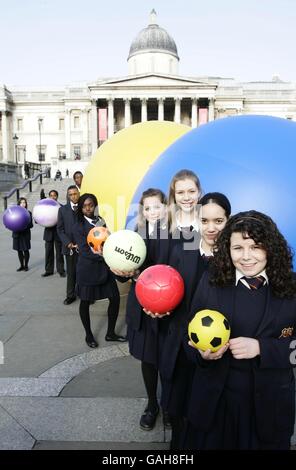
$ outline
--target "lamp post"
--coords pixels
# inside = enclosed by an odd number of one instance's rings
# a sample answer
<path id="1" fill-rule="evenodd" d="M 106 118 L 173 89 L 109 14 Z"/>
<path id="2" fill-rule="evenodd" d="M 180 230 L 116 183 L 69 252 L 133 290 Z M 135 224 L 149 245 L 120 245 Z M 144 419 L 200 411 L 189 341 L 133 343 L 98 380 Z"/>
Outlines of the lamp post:
<path id="1" fill-rule="evenodd" d="M 12 139 L 13 139 L 14 145 L 15 157 L 15 161 L 16 165 L 18 165 L 17 150 L 17 146 L 18 136 L 15 134 Z"/>
<path id="2" fill-rule="evenodd" d="M 39 136 L 39 162 L 41 162 L 42 158 L 42 154 L 41 149 L 42 151 L 41 142 L 41 128 L 43 120 L 40 117 L 38 120 Z"/>
<path id="3" fill-rule="evenodd" d="M 23 150 L 23 161 L 24 167 L 23 165 L 25 178 L 26 180 L 28 176 L 27 166 L 26 159 L 26 147 L 24 147 Z"/>

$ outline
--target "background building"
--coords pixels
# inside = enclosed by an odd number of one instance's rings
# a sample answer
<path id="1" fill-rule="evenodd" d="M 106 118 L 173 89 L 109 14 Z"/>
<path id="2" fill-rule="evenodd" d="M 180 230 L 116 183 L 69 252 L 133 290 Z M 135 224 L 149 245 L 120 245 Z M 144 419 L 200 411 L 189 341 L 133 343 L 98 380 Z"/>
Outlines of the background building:
<path id="1" fill-rule="evenodd" d="M 33 164 L 51 165 L 53 173 L 59 168 L 63 172 L 84 168 L 97 148 L 116 132 L 135 123 L 150 120 L 167 120 L 185 124 L 194 128 L 212 120 L 240 114 L 252 114 L 271 115 L 296 121 L 295 83 L 282 82 L 276 75 L 270 82 L 258 82 L 238 83 L 234 78 L 208 77 L 187 77 L 178 75 L 179 57 L 175 40 L 157 23 L 156 12 L 152 10 L 148 26 L 139 32 L 130 47 L 128 58 L 128 75 L 124 77 L 110 78 L 100 78 L 94 82 L 74 84 L 63 88 L 41 89 L 30 89 L 8 88 L 4 85 L 0 86 L 0 163 L 22 166 L 23 172 L 28 163 Z"/>

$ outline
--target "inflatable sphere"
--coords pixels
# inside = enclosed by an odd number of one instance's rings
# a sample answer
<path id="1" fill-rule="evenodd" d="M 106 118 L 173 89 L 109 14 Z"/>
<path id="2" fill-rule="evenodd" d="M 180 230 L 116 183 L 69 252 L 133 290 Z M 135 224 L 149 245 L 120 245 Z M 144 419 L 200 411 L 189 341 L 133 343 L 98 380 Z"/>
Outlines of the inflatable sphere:
<path id="1" fill-rule="evenodd" d="M 194 171 L 199 176 L 204 193 L 214 191 L 224 192 L 231 202 L 233 213 L 253 209 L 267 214 L 274 220 L 285 237 L 296 253 L 296 233 L 294 219 L 294 212 L 296 205 L 296 186 L 295 182 L 296 166 L 295 147 L 296 149 L 296 123 L 288 120 L 267 116 L 260 116 L 251 115 L 225 118 L 216 120 L 191 131 L 180 138 L 166 150 L 162 154 L 154 163 L 143 178 L 134 195 L 132 200 L 134 204 L 138 202 L 143 191 L 150 187 L 158 187 L 167 193 L 172 176 L 181 169 L 186 168 Z M 130 211 L 127 223 L 133 216 L 133 210 Z"/>
<path id="2" fill-rule="evenodd" d="M 144 262 L 146 255 L 146 246 L 144 241 L 138 233 L 128 230 L 119 230 L 119 231 L 112 233 L 105 242 L 103 248 L 103 254 L 106 264 L 112 269 L 129 272 L 138 269 Z"/>
<path id="3" fill-rule="evenodd" d="M 167 265 L 154 265 L 144 270 L 139 277 L 136 283 L 135 291 L 137 299 L 143 308 L 152 312 L 161 314 L 173 311 L 181 301 L 184 295 L 184 281 L 180 274 L 173 268 Z"/>
<path id="4" fill-rule="evenodd" d="M 230 326 L 228 320 L 220 312 L 206 309 L 196 313 L 194 317 L 188 325 L 188 334 L 189 338 L 196 348 L 205 351 L 209 349 L 213 352 L 215 352 L 228 342 L 230 335 Z"/>
<path id="5" fill-rule="evenodd" d="M 27 209 L 19 205 L 13 205 L 6 209 L 3 215 L 3 222 L 6 228 L 12 231 L 16 232 L 25 230 L 30 222 L 30 215 Z"/>
<path id="6" fill-rule="evenodd" d="M 101 214 L 108 222 L 108 226 L 111 231 L 124 229 L 127 211 L 136 188 L 152 164 L 165 149 L 182 135 L 189 131 L 190 127 L 172 122 L 149 121 L 135 124 L 118 132 L 97 149 L 86 169 L 82 182 L 81 193 L 94 193 L 98 200 Z"/>
<path id="7" fill-rule="evenodd" d="M 40 225 L 44 227 L 52 227 L 57 224 L 59 207 L 61 207 L 58 202 L 50 198 L 45 198 L 37 202 L 33 209 L 32 215 L 35 221 Z"/>
<path id="8" fill-rule="evenodd" d="M 90 247 L 95 251 L 100 252 L 106 240 L 110 234 L 109 230 L 105 227 L 93 227 L 89 232 L 87 236 L 87 242 Z"/>

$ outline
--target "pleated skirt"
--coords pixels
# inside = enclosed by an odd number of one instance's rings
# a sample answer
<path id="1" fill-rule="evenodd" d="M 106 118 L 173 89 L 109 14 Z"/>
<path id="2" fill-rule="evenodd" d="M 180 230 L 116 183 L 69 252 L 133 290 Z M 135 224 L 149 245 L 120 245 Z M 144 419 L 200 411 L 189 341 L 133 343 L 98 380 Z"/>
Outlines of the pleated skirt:
<path id="1" fill-rule="evenodd" d="M 109 275 L 106 283 L 100 285 L 88 286 L 76 284 L 76 293 L 80 300 L 91 301 L 99 300 L 109 298 L 111 298 L 115 296 L 119 296 L 118 288 L 115 280 L 113 276 Z"/>

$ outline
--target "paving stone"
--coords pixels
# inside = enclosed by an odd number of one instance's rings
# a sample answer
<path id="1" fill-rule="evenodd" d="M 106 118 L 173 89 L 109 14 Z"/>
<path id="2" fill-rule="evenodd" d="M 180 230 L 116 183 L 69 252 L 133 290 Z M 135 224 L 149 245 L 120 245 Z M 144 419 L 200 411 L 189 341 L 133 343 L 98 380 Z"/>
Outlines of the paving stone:
<path id="1" fill-rule="evenodd" d="M 0 397 L 0 405 L 39 441 L 76 441 L 131 442 L 164 442 L 165 437 L 161 417 L 159 415 L 155 428 L 147 433 L 139 428 L 139 419 L 145 404 L 145 399 L 107 398 L 48 398 L 36 397 L 30 398 Z"/>
<path id="2" fill-rule="evenodd" d="M 11 416 L 0 406 L 0 450 L 28 450 L 32 448 L 35 443 L 35 439 Z"/>

